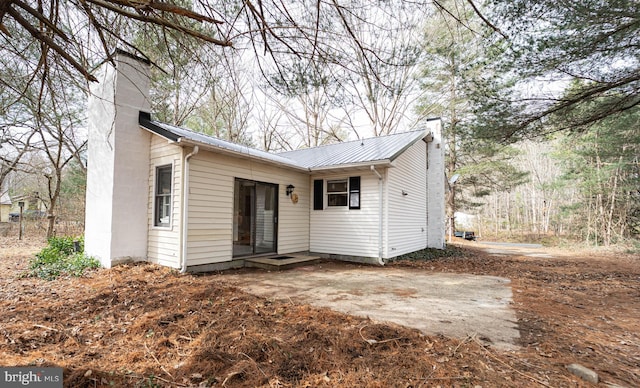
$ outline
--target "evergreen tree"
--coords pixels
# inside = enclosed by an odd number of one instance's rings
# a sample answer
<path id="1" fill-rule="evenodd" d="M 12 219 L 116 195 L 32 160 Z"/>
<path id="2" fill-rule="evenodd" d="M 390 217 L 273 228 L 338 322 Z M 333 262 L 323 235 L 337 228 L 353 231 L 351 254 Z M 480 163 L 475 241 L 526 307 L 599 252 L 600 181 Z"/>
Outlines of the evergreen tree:
<path id="1" fill-rule="evenodd" d="M 624 115 L 609 116 L 581 132 L 566 135 L 556 153 L 556 157 L 562 162 L 564 173 L 562 180 L 564 184 L 574 186 L 579 191 L 576 200 L 564 209 L 574 217 L 573 231 L 587 241 L 599 245 L 610 245 L 628 238 L 637 238 L 640 234 L 640 108 L 636 107 Z"/>
<path id="2" fill-rule="evenodd" d="M 476 116 L 472 110 L 469 86 L 484 70 L 478 59 L 484 55 L 482 51 L 483 31 L 482 21 L 466 2 L 459 0 L 451 0 L 439 3 L 440 7 L 427 22 L 423 47 L 425 59 L 421 81 L 425 94 L 419 109 L 423 116 L 435 115 L 442 117 L 446 151 L 446 174 L 450 181 L 446 202 L 449 236 L 455 232 L 455 212 L 480 205 L 478 199 L 493 191 L 511 190 L 520 184 L 526 173 L 519 171 L 508 162 L 516 150 L 480 139 L 476 134 Z M 456 174 L 460 177 L 454 182 L 450 180 Z"/>
<path id="3" fill-rule="evenodd" d="M 572 1 L 540 0 L 492 0 L 487 3 L 488 18 L 494 21 L 496 31 L 487 49 L 489 60 L 483 63 L 487 70 L 476 90 L 476 111 L 482 123 L 483 135 L 491 138 L 513 140 L 570 129 L 584 130 L 590 125 L 611 116 L 628 114 L 640 101 L 640 3 L 635 0 L 594 0 Z M 568 92 L 564 89 L 574 80 L 582 81 Z"/>

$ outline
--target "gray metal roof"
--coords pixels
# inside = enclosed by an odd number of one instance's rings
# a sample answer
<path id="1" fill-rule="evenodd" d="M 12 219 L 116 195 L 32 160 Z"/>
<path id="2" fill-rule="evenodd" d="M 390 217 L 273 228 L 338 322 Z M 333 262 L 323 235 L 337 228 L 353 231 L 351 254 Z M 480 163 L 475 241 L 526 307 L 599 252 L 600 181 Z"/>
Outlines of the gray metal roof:
<path id="1" fill-rule="evenodd" d="M 175 126 L 141 117 L 138 123 L 143 127 L 168 139 L 174 141 L 181 143 L 188 143 L 199 144 L 231 153 L 261 160 L 298 169 L 306 169 L 305 167 L 298 164 L 293 160 L 279 155 L 259 150 L 246 146 L 226 141 L 210 136 Z"/>
<path id="2" fill-rule="evenodd" d="M 210 136 L 183 128 L 152 120 L 148 113 L 140 112 L 139 125 L 159 135 L 176 142 L 205 146 L 222 151 L 265 161 L 297 169 L 312 171 L 316 169 L 325 169 L 345 167 L 352 165 L 380 162 L 391 162 L 414 143 L 426 136 L 426 130 L 415 131 L 334 144 L 274 154 L 226 141 Z"/>
<path id="3" fill-rule="evenodd" d="M 0 205 L 11 205 L 12 203 L 11 199 L 9 195 L 8 186 L 8 179 L 5 179 L 0 186 Z"/>
<path id="4" fill-rule="evenodd" d="M 8 192 L 9 191 L 0 193 L 0 205 L 11 205 L 12 203 L 11 199 Z"/>
<path id="5" fill-rule="evenodd" d="M 383 161 L 392 161 L 396 158 L 417 141 L 425 137 L 427 133 L 423 130 L 421 130 L 371 138 L 328 145 L 279 153 L 278 155 L 286 157 L 294 160 L 299 164 L 310 169 L 319 168 L 337 167 L 347 165 L 362 164 L 370 162 Z"/>

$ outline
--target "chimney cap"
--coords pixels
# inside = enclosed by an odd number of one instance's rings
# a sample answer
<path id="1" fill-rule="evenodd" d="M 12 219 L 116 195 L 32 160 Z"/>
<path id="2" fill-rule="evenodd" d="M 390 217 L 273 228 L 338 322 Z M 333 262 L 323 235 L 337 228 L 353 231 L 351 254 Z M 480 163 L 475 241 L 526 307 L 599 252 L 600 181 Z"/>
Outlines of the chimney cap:
<path id="1" fill-rule="evenodd" d="M 116 48 L 113 56 L 122 55 L 132 59 L 134 59 L 143 63 L 147 65 L 148 65 L 152 64 L 150 60 L 131 53 L 119 48 Z"/>

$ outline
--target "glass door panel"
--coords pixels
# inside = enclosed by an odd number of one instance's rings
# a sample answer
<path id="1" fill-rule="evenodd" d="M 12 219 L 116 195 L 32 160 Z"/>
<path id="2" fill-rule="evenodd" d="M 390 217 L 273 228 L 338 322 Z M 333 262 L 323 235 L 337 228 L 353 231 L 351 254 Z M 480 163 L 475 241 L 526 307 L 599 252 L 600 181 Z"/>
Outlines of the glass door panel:
<path id="1" fill-rule="evenodd" d="M 234 185 L 233 253 L 234 257 L 263 253 L 277 252 L 277 198 L 278 186 L 276 185 L 240 179 L 236 179 Z"/>
<path id="2" fill-rule="evenodd" d="M 256 221 L 256 230 L 255 253 L 267 253 L 276 251 L 276 227 L 277 205 L 276 201 L 277 195 L 277 186 L 268 184 L 256 183 L 256 208 L 257 212 Z"/>
<path id="3" fill-rule="evenodd" d="M 234 190 L 234 209 L 233 232 L 233 257 L 240 256 L 253 254 L 254 248 L 255 212 L 255 183 L 250 181 L 236 179 Z"/>

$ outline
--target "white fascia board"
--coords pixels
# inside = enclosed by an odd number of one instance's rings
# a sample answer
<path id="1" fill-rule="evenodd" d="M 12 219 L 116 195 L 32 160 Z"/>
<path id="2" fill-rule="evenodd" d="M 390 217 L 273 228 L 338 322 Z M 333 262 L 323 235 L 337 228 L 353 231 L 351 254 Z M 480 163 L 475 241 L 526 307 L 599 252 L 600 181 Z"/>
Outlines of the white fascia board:
<path id="1" fill-rule="evenodd" d="M 368 168 L 372 165 L 378 167 L 392 167 L 394 166 L 391 160 L 387 159 L 372 161 L 367 161 L 345 164 L 340 164 L 327 166 L 311 167 L 309 169 L 312 173 L 317 172 L 323 172 L 331 170 L 356 169 Z"/>

